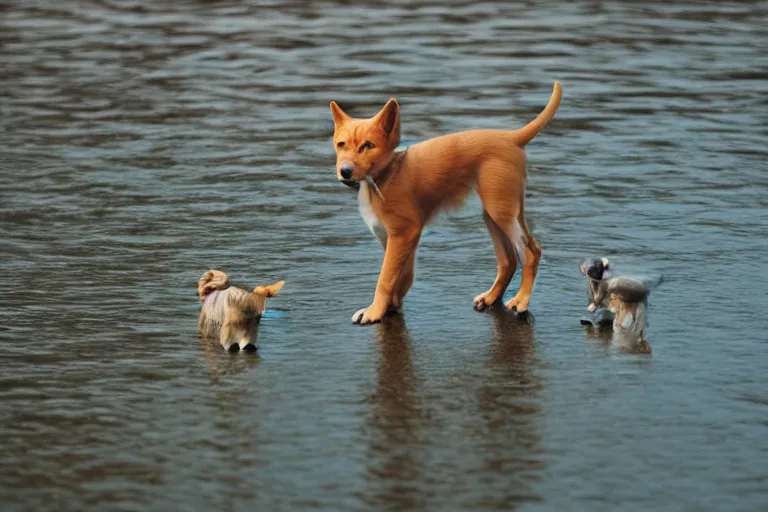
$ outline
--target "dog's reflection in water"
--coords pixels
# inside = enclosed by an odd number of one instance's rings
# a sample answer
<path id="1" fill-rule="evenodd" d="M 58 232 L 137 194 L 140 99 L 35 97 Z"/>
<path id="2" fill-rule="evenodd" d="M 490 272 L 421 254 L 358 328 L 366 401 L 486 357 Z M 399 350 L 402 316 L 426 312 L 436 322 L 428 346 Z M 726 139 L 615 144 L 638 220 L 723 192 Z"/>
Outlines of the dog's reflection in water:
<path id="1" fill-rule="evenodd" d="M 533 329 L 535 321 L 533 316 L 530 312 L 518 313 L 514 310 L 510 310 L 500 307 L 495 307 L 488 310 L 493 320 L 492 342 L 492 361 L 495 366 L 506 367 L 527 367 L 528 358 L 532 356 L 535 348 L 534 344 Z"/>
<path id="2" fill-rule="evenodd" d="M 622 331 L 614 331 L 613 325 L 601 326 L 596 326 L 588 325 L 585 330 L 587 337 L 606 347 L 612 347 L 623 353 L 638 354 L 651 354 L 653 350 L 645 337 L 639 338 L 633 333 L 626 333 Z"/>
<path id="3" fill-rule="evenodd" d="M 529 313 L 520 314 L 503 307 L 494 307 L 488 311 L 492 321 L 489 344 L 483 348 L 482 358 L 485 362 L 485 369 L 470 385 L 476 399 L 476 411 L 468 409 L 467 435 L 482 467 L 490 472 L 482 477 L 489 489 L 503 489 L 503 492 L 490 492 L 481 498 L 484 508 L 496 510 L 513 510 L 526 504 L 543 500 L 533 484 L 546 474 L 546 461 L 542 445 L 545 410 L 544 390 L 547 384 L 545 364 L 537 354 L 533 316 Z"/>
<path id="4" fill-rule="evenodd" d="M 214 384 L 219 383 L 222 377 L 236 375 L 245 372 L 255 367 L 261 359 L 257 350 L 239 351 L 223 351 L 218 338 L 200 335 L 198 343 L 200 349 L 205 357 L 206 371 L 209 377 Z M 258 331 L 257 329 L 254 334 L 254 342 L 255 344 Z"/>
<path id="5" fill-rule="evenodd" d="M 650 345 L 645 337 L 639 339 L 635 336 L 631 334 L 618 333 L 614 332 L 612 342 L 615 348 L 622 352 L 637 354 L 651 354 L 652 350 Z"/>
<path id="6" fill-rule="evenodd" d="M 371 404 L 370 413 L 364 425 L 369 437 L 368 464 L 368 481 L 371 486 L 369 506 L 378 507 L 384 504 L 396 509 L 423 509 L 425 497 L 420 489 L 429 468 L 419 453 L 427 441 L 421 437 L 425 419 L 421 404 L 417 395 L 417 380 L 412 361 L 412 342 L 403 315 L 393 315 L 375 327 L 374 340 L 378 347 L 379 357 L 375 390 L 365 400 Z"/>

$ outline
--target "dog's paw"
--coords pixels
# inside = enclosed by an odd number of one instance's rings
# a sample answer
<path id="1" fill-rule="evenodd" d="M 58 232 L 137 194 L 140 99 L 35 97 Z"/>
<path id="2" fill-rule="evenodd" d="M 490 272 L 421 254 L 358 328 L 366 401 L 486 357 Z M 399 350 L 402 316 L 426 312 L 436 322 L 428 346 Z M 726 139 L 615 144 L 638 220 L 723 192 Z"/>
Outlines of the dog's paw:
<path id="1" fill-rule="evenodd" d="M 527 311 L 530 300 L 530 296 L 523 296 L 519 293 L 506 304 L 507 308 L 516 310 L 519 313 L 523 313 Z"/>
<path id="2" fill-rule="evenodd" d="M 354 313 L 352 317 L 352 322 L 355 324 L 365 325 L 368 324 L 376 323 L 381 321 L 383 315 L 374 315 L 371 309 L 373 309 L 369 307 L 367 308 L 363 308 Z"/>
<path id="3" fill-rule="evenodd" d="M 589 312 L 593 312 L 597 309 L 597 305 L 591 302 L 587 308 L 587 309 Z"/>
<path id="4" fill-rule="evenodd" d="M 489 308 L 495 304 L 499 300 L 497 299 L 495 300 L 491 297 L 489 292 L 487 292 L 477 296 L 473 299 L 473 307 L 476 311 L 481 312 Z"/>
<path id="5" fill-rule="evenodd" d="M 351 318 L 352 322 L 352 323 L 356 324 L 360 323 L 361 320 L 365 313 L 367 308 L 362 308 L 354 313 Z"/>

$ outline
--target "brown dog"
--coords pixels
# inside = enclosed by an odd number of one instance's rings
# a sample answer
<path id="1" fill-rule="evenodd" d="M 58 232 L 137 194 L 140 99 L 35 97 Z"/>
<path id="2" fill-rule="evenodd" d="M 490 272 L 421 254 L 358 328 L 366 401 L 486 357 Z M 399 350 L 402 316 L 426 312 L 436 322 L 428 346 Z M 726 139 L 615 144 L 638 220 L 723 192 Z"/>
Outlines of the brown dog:
<path id="1" fill-rule="evenodd" d="M 219 340 L 224 350 L 237 349 L 256 349 L 256 333 L 260 318 L 265 309 L 266 299 L 275 296 L 284 284 L 283 280 L 271 285 L 257 287 L 251 292 L 235 287 L 230 287 L 227 274 L 218 270 L 208 270 L 198 281 L 198 295 L 203 302 L 198 325 L 200 332 L 205 336 L 219 336 Z"/>
<path id="2" fill-rule="evenodd" d="M 474 298 L 474 308 L 480 311 L 500 301 L 520 262 L 523 266 L 522 282 L 518 293 L 506 305 L 520 312 L 527 310 L 542 251 L 539 245 L 529 233 L 524 218 L 524 192 L 526 173 L 526 157 L 523 149 L 553 117 L 559 106 L 562 94 L 560 83 L 555 82 L 552 95 L 544 111 L 525 127 L 515 131 L 493 130 L 475 130 L 456 133 L 424 141 L 401 152 L 394 151 L 400 142 L 400 115 L 398 102 L 391 98 L 379 113 L 370 119 L 351 118 L 333 101 L 330 106 L 334 121 L 334 141 L 337 157 L 337 178 L 344 183 L 360 183 L 359 204 L 361 215 L 386 250 L 373 304 L 353 314 L 353 322 L 363 324 L 379 322 L 390 308 L 399 308 L 414 279 L 415 253 L 423 227 L 442 210 L 460 205 L 474 187 L 484 205 L 483 218 L 493 240 L 497 261 L 497 276 L 490 290 Z"/>

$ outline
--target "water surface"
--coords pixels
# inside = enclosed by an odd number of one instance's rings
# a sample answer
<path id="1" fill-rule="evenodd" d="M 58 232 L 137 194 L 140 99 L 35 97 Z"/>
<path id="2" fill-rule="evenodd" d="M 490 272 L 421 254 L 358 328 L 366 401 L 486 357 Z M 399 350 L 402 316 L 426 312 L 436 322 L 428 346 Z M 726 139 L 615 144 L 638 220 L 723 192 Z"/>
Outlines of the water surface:
<path id="1" fill-rule="evenodd" d="M 0 17 L 0 235 L 3 290 L 0 323 L 0 495 L 3 510 L 368 510 L 762 510 L 768 502 L 768 345 L 766 341 L 768 287 L 767 11 L 763 2 L 424 2 L 184 1 L 43 1 L 11 3 Z M 360 218 L 353 192 L 335 182 L 328 101 L 336 100 L 353 115 L 370 116 L 390 97 L 399 98 L 406 143 L 466 128 L 519 128 L 544 107 L 556 78 L 564 85 L 564 100 L 555 120 L 529 146 L 528 221 L 545 252 L 531 306 L 536 322 L 531 326 L 501 312 L 477 314 L 470 302 L 494 280 L 495 262 L 477 199 L 436 222 L 422 237 L 416 283 L 406 301 L 405 315 L 374 327 L 353 327 L 349 316 L 371 301 L 382 253 Z M 619 270 L 664 274 L 668 281 L 651 296 L 650 356 L 619 352 L 603 337 L 589 336 L 578 323 L 587 295 L 577 263 L 588 255 L 611 257 Z M 222 268 L 244 286 L 287 280 L 259 332 L 260 356 L 227 353 L 197 338 L 195 282 L 210 267 Z"/>

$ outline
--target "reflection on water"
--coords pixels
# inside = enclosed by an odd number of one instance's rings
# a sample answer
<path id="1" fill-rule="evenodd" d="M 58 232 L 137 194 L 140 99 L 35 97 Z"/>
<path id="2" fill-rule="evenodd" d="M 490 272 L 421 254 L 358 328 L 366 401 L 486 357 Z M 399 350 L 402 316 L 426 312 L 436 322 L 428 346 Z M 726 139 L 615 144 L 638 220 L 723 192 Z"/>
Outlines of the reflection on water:
<path id="1" fill-rule="evenodd" d="M 410 510 L 423 507 L 425 503 L 422 484 L 429 473 L 428 465 L 419 458 L 419 447 L 428 446 L 424 431 L 419 428 L 426 420 L 417 395 L 417 382 L 411 356 L 411 342 L 403 316 L 396 315 L 387 322 L 376 326 L 376 340 L 380 354 L 376 391 L 369 399 L 373 407 L 366 428 L 370 442 L 369 454 L 368 481 L 371 487 L 369 505 L 374 506 L 378 505 L 395 510 Z"/>
<path id="2" fill-rule="evenodd" d="M 224 351 L 218 339 L 200 336 L 199 341 L 200 349 L 204 356 L 206 361 L 206 366 L 212 383 L 218 383 L 224 377 L 228 375 L 235 375 L 253 368 L 261 359 L 257 351 L 234 351 L 230 352 Z M 259 331 L 254 339 L 255 344 Z"/>
<path id="3" fill-rule="evenodd" d="M 380 351 L 375 392 L 366 401 L 371 406 L 365 427 L 366 435 L 369 439 L 366 502 L 370 506 L 399 510 L 459 506 L 463 509 L 480 508 L 507 510 L 528 502 L 542 501 L 534 488 L 536 481 L 542 478 L 546 468 L 541 455 L 541 411 L 540 395 L 544 388 L 544 381 L 537 366 L 532 322 L 522 321 L 516 314 L 494 308 L 487 314 L 493 324 L 487 358 L 480 357 L 481 366 L 471 369 L 454 369 L 459 373 L 440 377 L 438 390 L 427 390 L 423 384 L 426 377 L 413 362 L 413 343 L 403 317 L 397 316 L 376 327 L 375 340 Z M 446 459 L 435 458 L 431 451 L 452 430 L 457 428 L 454 453 Z M 445 424 L 444 411 L 431 412 L 444 408 L 458 420 L 457 425 Z M 451 499 L 439 492 L 444 484 L 451 487 Z M 428 403 L 431 393 L 439 393 L 439 403 Z M 445 481 L 437 477 L 435 471 L 442 473 Z M 465 462 L 457 464 L 457 457 Z"/>
<path id="4" fill-rule="evenodd" d="M 613 344 L 620 351 L 633 354 L 652 354 L 652 349 L 650 343 L 645 339 L 637 339 L 639 337 L 630 335 L 626 333 L 613 333 Z"/>
<path id="5" fill-rule="evenodd" d="M 768 349 L 764 311 L 768 306 L 768 199 L 764 5 L 750 0 L 701 4 L 651 1 L 561 2 L 443 1 L 257 1 L 42 0 L 7 2 L 0 16 L 0 267 L 5 285 L 0 303 L 0 500 L 4 510 L 483 510 L 525 508 L 548 510 L 762 510 L 768 500 L 765 442 Z M 422 236 L 416 280 L 402 316 L 370 329 L 350 325 L 350 314 L 371 302 L 382 253 L 358 214 L 354 192 L 335 181 L 329 100 L 339 101 L 354 115 L 371 115 L 392 96 L 401 103 L 403 141 L 414 142 L 460 129 L 520 127 L 536 115 L 549 97 L 554 79 L 563 83 L 564 98 L 555 120 L 528 146 L 526 217 L 544 252 L 531 304 L 537 324 L 521 323 L 512 313 L 475 314 L 470 303 L 493 282 L 496 264 L 477 198 L 435 222 Z M 588 254 L 605 254 L 616 266 L 670 277 L 649 302 L 651 357 L 625 352 L 582 331 L 583 279 L 576 266 Z M 194 283 L 207 268 L 225 268 L 245 282 L 289 282 L 274 304 L 286 314 L 265 315 L 259 330 L 259 354 L 229 354 L 197 337 Z"/>
<path id="6" fill-rule="evenodd" d="M 627 333 L 615 333 L 611 324 L 603 325 L 586 325 L 584 328 L 586 337 L 605 347 L 613 347 L 622 352 L 630 354 L 652 354 L 652 347 L 647 339 L 638 340 L 637 336 L 632 336 Z"/>
<path id="7" fill-rule="evenodd" d="M 498 492 L 486 496 L 482 501 L 483 505 L 500 510 L 510 510 L 528 501 L 542 501 L 535 489 L 535 482 L 542 478 L 546 468 L 541 456 L 541 418 L 542 414 L 541 395 L 546 383 L 537 368 L 533 328 L 533 318 L 521 319 L 517 314 L 500 309 L 492 309 L 493 322 L 490 355 L 487 364 L 491 369 L 491 378 L 478 389 L 479 416 L 483 419 L 484 427 L 478 434 L 485 457 L 484 466 L 492 472 L 500 475 Z"/>

